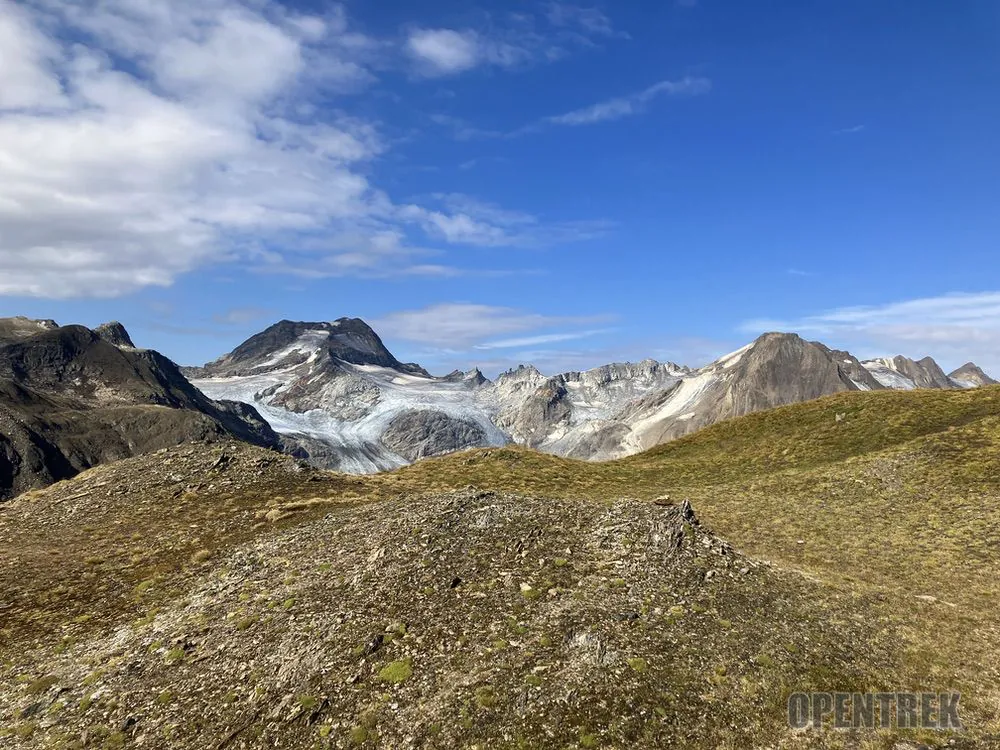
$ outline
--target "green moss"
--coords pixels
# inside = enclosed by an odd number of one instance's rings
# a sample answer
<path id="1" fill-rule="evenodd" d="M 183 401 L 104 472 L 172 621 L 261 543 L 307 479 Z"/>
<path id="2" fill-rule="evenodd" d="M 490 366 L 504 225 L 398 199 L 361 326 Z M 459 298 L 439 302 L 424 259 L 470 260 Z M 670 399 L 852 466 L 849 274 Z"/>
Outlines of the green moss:
<path id="1" fill-rule="evenodd" d="M 148 592 L 156 583 L 155 579 L 146 579 L 134 587 L 133 591 L 133 595 L 137 597 L 141 596 Z"/>
<path id="2" fill-rule="evenodd" d="M 237 619 L 235 625 L 236 629 L 240 631 L 244 631 L 249 629 L 258 623 L 259 619 L 258 615 L 246 615 Z"/>
<path id="3" fill-rule="evenodd" d="M 755 657 L 755 663 L 765 668 L 774 668 L 776 665 L 776 661 L 770 656 L 766 654 L 760 654 Z"/>
<path id="4" fill-rule="evenodd" d="M 206 562 L 213 556 L 213 552 L 208 549 L 201 549 L 192 554 L 190 560 L 192 564 L 200 564 Z"/>
<path id="5" fill-rule="evenodd" d="M 303 694 L 297 696 L 296 700 L 300 707 L 305 711 L 313 711 L 321 704 L 317 697 L 310 695 Z"/>
<path id="6" fill-rule="evenodd" d="M 29 695 L 39 695 L 46 692 L 58 682 L 59 678 L 54 675 L 47 675 L 31 683 L 26 690 Z"/>
<path id="7" fill-rule="evenodd" d="M 186 659 L 186 654 L 183 648 L 175 647 L 177 648 L 170 649 L 164 656 L 164 662 L 167 666 L 171 666 L 182 663 Z"/>
<path id="8" fill-rule="evenodd" d="M 626 661 L 631 669 L 639 673 L 645 673 L 648 669 L 648 663 L 644 658 L 636 657 L 634 658 L 630 658 Z"/>
<path id="9" fill-rule="evenodd" d="M 475 690 L 475 702 L 480 708 L 489 709 L 494 708 L 497 704 L 497 697 L 493 688 L 489 686 L 481 686 Z"/>
<path id="10" fill-rule="evenodd" d="M 95 684 L 103 677 L 107 670 L 99 669 L 92 672 L 86 676 L 83 681 L 84 686 L 90 686 Z"/>
<path id="11" fill-rule="evenodd" d="M 412 664 L 410 659 L 405 659 L 392 662 L 384 666 L 378 673 L 378 678 L 380 681 L 392 684 L 399 684 L 405 681 L 411 677 L 413 673 Z"/>
<path id="12" fill-rule="evenodd" d="M 173 698 L 173 693 L 169 690 L 164 690 L 157 696 L 156 703 L 159 705 L 166 705 L 172 702 Z"/>
<path id="13" fill-rule="evenodd" d="M 369 741 L 374 739 L 374 735 L 370 731 L 370 730 L 362 726 L 354 726 L 349 733 L 349 740 L 352 745 L 362 745 Z"/>

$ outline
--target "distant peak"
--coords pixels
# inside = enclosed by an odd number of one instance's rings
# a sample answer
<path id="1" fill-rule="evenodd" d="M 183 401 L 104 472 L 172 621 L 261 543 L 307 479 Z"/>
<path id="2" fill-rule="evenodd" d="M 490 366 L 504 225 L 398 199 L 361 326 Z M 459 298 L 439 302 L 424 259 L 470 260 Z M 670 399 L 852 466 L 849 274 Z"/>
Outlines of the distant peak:
<path id="1" fill-rule="evenodd" d="M 356 365 L 374 365 L 397 369 L 412 374 L 427 375 L 419 365 L 401 363 L 388 351 L 377 334 L 363 319 L 342 317 L 332 321 L 314 322 L 281 320 L 243 342 L 230 353 L 204 367 L 212 373 L 245 374 L 259 368 L 272 369 L 288 365 L 289 361 L 307 356 L 322 356 Z"/>
<path id="2" fill-rule="evenodd" d="M 993 385 L 998 382 L 984 372 L 978 365 L 970 361 L 949 374 L 949 378 L 963 385 L 967 384 L 976 386 Z"/>
<path id="3" fill-rule="evenodd" d="M 111 321 L 101 325 L 94 329 L 94 333 L 98 335 L 103 340 L 115 346 L 121 347 L 136 348 L 127 331 L 123 325 L 117 321 Z"/>

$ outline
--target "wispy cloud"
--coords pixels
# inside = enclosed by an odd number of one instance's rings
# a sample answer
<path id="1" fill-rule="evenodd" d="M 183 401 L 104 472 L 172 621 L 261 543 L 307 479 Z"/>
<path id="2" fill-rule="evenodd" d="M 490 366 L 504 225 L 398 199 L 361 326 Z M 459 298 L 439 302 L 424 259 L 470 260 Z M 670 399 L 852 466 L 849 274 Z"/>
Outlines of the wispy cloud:
<path id="1" fill-rule="evenodd" d="M 708 93 L 712 86 L 708 79 L 696 77 L 686 77 L 677 81 L 665 80 L 657 83 L 641 91 L 622 97 L 613 98 L 579 109 L 559 115 L 543 118 L 541 124 L 574 126 L 587 125 L 631 116 L 641 113 L 649 103 L 660 96 L 695 95 Z"/>
<path id="2" fill-rule="evenodd" d="M 595 36 L 617 37 L 625 39 L 631 38 L 627 33 L 615 29 L 610 19 L 604 12 L 597 8 L 580 6 L 567 3 L 553 2 L 548 5 L 547 18 L 553 25 L 562 28 L 575 28 Z"/>
<path id="3" fill-rule="evenodd" d="M 521 334 L 546 329 L 598 325 L 615 321 L 615 315 L 563 316 L 550 316 L 507 307 L 465 303 L 448 303 L 434 305 L 415 310 L 399 311 L 371 322 L 374 328 L 387 337 L 434 346 L 447 351 L 505 348 L 527 345 L 523 343 L 513 343 L 517 339 L 494 339 L 499 335 Z M 571 339 L 551 336 L 578 338 L 597 334 L 592 328 L 582 332 L 564 332 L 519 338 L 522 342 L 540 338 L 549 343 Z"/>
<path id="4" fill-rule="evenodd" d="M 840 129 L 834 131 L 834 134 L 839 135 L 854 134 L 862 132 L 866 129 L 866 125 L 862 124 L 856 125 Z"/>
<path id="5" fill-rule="evenodd" d="M 614 226 L 609 222 L 601 220 L 558 222 L 544 222 L 532 214 L 509 210 L 462 194 L 453 193 L 432 195 L 429 200 L 441 208 L 430 209 L 415 205 L 406 206 L 399 211 L 405 219 L 419 223 L 428 234 L 454 244 L 488 247 L 544 247 L 593 239 L 607 234 Z"/>
<path id="6" fill-rule="evenodd" d="M 577 340 L 611 332 L 615 329 L 602 328 L 575 332 L 554 333 L 525 337 L 505 339 L 490 341 L 474 345 L 475 349 L 483 350 L 517 348 L 528 346 L 533 346 Z"/>
<path id="7" fill-rule="evenodd" d="M 643 90 L 625 96 L 608 99 L 588 106 L 558 115 L 547 116 L 511 131 L 480 128 L 461 118 L 441 113 L 431 115 L 431 121 L 451 130 L 455 139 L 461 141 L 484 139 L 512 139 L 540 132 L 551 127 L 592 125 L 638 115 L 644 112 L 650 103 L 659 97 L 670 96 L 696 96 L 706 94 L 711 90 L 711 80 L 699 77 L 686 77 L 676 80 L 663 80 Z"/>
<path id="8" fill-rule="evenodd" d="M 804 277 L 812 277 L 817 276 L 815 272 L 808 271 L 796 268 L 786 268 L 786 274 L 791 276 Z"/>
<path id="9" fill-rule="evenodd" d="M 566 58 L 573 50 L 597 47 L 597 40 L 611 38 L 628 39 L 628 34 L 615 30 L 609 17 L 599 9 L 552 1 L 541 14 L 509 13 L 500 20 L 491 16 L 484 19 L 483 28 L 413 27 L 408 31 L 405 43 L 406 53 L 415 66 L 417 75 L 428 78 L 438 78 L 457 75 L 479 67 L 491 67 L 509 70 L 523 69 L 538 63 L 552 62 Z"/>
<path id="10" fill-rule="evenodd" d="M 869 306 L 842 307 L 802 318 L 749 320 L 740 325 L 740 330 L 751 335 L 771 330 L 795 331 L 846 348 L 863 357 L 903 354 L 914 358 L 930 354 L 949 366 L 956 367 L 971 359 L 995 372 L 1000 372 L 1000 298 L 1000 292 L 958 293 Z"/>

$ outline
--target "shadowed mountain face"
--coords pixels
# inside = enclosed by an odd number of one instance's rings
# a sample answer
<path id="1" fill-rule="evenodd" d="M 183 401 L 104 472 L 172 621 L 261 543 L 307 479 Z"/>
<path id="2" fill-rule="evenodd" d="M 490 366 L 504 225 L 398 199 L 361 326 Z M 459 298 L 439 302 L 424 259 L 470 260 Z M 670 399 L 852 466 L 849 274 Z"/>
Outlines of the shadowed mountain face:
<path id="1" fill-rule="evenodd" d="M 115 460 L 191 440 L 212 440 L 229 435 L 261 446 L 278 446 L 278 437 L 249 405 L 213 402 L 190 384 L 171 361 L 154 351 L 136 349 L 121 324 L 109 324 L 93 331 L 81 326 L 58 327 L 50 321 L 33 322 L 18 319 L 0 321 L 0 425 L 0 499 L 71 476 L 98 463 Z"/>

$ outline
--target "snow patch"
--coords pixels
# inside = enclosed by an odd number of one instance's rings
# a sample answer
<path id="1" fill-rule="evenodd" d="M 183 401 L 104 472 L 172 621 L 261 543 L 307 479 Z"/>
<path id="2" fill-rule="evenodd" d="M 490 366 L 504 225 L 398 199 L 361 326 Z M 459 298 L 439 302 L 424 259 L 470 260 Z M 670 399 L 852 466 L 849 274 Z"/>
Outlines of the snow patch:
<path id="1" fill-rule="evenodd" d="M 735 351 L 721 357 L 709 367 L 720 366 L 724 369 L 729 369 L 736 365 L 749 350 L 753 348 L 755 344 L 751 343 Z"/>
<path id="2" fill-rule="evenodd" d="M 915 382 L 895 370 L 895 363 L 888 359 L 879 359 L 863 362 L 862 364 L 880 384 L 888 388 L 898 390 L 914 390 L 916 386 Z M 886 362 L 893 363 L 892 367 L 888 366 Z"/>

